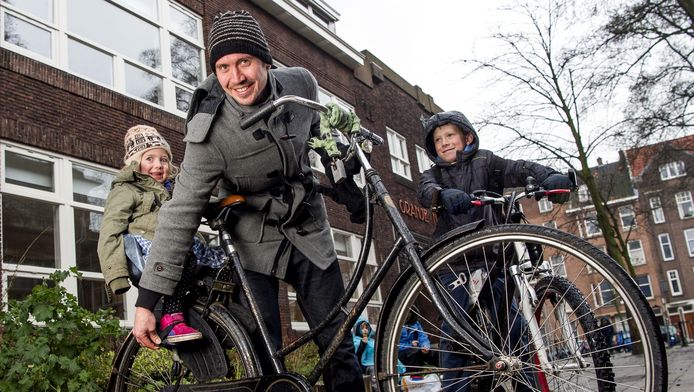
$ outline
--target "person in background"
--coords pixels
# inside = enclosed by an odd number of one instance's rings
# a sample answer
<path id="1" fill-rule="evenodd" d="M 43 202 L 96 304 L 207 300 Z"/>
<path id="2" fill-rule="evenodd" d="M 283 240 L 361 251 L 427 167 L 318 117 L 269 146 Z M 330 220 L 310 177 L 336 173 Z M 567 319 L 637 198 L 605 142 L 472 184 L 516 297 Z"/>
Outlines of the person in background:
<path id="1" fill-rule="evenodd" d="M 406 365 L 409 371 L 420 371 L 424 365 L 437 366 L 438 360 L 436 353 L 431 350 L 431 343 L 427 334 L 419 321 L 419 309 L 413 305 L 405 325 L 402 328 L 399 346 L 399 352 L 398 357 L 401 362 Z"/>
<path id="2" fill-rule="evenodd" d="M 148 258 L 160 207 L 169 200 L 178 168 L 173 165 L 170 146 L 154 127 L 138 125 L 128 129 L 124 139 L 125 152 L 124 161 L 125 165 L 113 180 L 105 205 L 98 243 L 97 251 L 109 294 L 123 294 L 130 288 L 126 254 L 126 247 L 133 246 L 146 262 Z M 202 334 L 186 324 L 183 314 L 185 294 L 189 287 L 189 276 L 185 276 L 174 289 L 172 294 L 164 297 L 163 306 L 163 315 L 160 321 L 160 332 L 169 344 L 174 344 L 202 338 Z M 223 263 L 223 251 L 218 248 L 209 248 L 196 236 L 191 247 L 198 263 L 216 268 Z"/>
<path id="3" fill-rule="evenodd" d="M 172 198 L 161 210 L 148 265 L 143 274 L 137 299 L 133 333 L 142 345 L 153 348 L 159 343 L 154 330 L 155 320 L 152 310 L 161 295 L 170 295 L 181 277 L 185 255 L 213 190 L 218 187 L 220 199 L 235 193 L 246 199 L 244 207 L 235 211 L 235 223 L 229 230 L 275 348 L 281 348 L 282 330 L 278 297 L 280 279 L 295 289 L 298 304 L 310 327 L 316 327 L 340 301 L 344 288 L 323 198 L 315 189 L 315 179 L 309 163 L 307 142 L 313 137 L 321 137 L 319 115 L 314 111 L 291 105 L 283 107 L 267 119 L 241 130 L 240 121 L 262 105 L 286 95 L 295 95 L 316 101 L 318 97 L 318 85 L 313 75 L 304 68 L 287 67 L 271 69 L 273 61 L 264 33 L 253 16 L 246 11 L 238 10 L 218 14 L 213 20 L 208 41 L 209 64 L 213 72 L 194 92 L 189 108 L 185 138 L 186 150 Z M 347 333 L 322 374 L 327 389 L 333 391 L 363 391 L 364 387 L 352 340 Z M 346 316 L 339 314 L 315 339 L 322 354 Z M 263 370 L 272 371 L 272 361 L 259 349 Z"/>

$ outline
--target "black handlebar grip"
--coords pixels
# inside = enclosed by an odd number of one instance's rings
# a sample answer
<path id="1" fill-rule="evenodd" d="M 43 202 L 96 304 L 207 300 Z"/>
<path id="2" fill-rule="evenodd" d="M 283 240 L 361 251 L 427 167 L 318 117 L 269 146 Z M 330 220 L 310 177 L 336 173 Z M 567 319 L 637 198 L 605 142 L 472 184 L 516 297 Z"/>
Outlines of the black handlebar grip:
<path id="1" fill-rule="evenodd" d="M 276 108 L 273 102 L 268 102 L 263 106 L 259 109 L 241 120 L 240 125 L 241 129 L 244 130 L 259 121 L 268 118 Z"/>
<path id="2" fill-rule="evenodd" d="M 373 142 L 374 144 L 379 145 L 383 144 L 384 140 L 379 136 L 371 131 L 361 126 L 360 131 L 360 135 Z"/>

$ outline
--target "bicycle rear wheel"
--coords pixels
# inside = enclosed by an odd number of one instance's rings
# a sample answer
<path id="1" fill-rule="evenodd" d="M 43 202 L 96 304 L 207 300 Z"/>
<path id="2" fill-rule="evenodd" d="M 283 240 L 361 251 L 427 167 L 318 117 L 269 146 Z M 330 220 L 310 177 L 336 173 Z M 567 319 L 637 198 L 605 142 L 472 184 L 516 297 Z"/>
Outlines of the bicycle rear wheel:
<path id="1" fill-rule="evenodd" d="M 164 348 L 157 350 L 151 350 L 141 347 L 131 334 L 125 341 L 114 365 L 109 390 L 118 392 L 133 391 L 159 391 L 171 386 L 201 383 L 177 357 L 174 351 Z M 214 304 L 206 320 L 216 336 L 224 352 L 224 358 L 228 369 L 226 376 L 205 382 L 236 380 L 244 378 L 256 377 L 262 374 L 260 364 L 247 333 L 231 315 L 224 309 L 218 309 Z M 195 306 L 193 310 L 199 313 L 203 310 L 201 306 Z M 210 359 L 214 361 L 220 358 Z"/>
<path id="2" fill-rule="evenodd" d="M 467 236 L 455 237 L 434 246 L 421 257 L 441 294 L 452 306 L 456 317 L 470 324 L 483 338 L 496 355 L 508 359 L 509 367 L 499 370 L 482 360 L 476 348 L 451 332 L 450 328 L 443 324 L 439 313 L 413 271 L 406 271 L 394 286 L 383 308 L 377 336 L 378 372 L 382 390 L 399 391 L 402 377 L 396 370 L 401 334 L 409 313 L 421 309 L 417 314 L 439 357 L 439 366 L 425 366 L 417 370 L 440 375 L 445 391 L 464 391 L 477 389 L 562 391 L 567 390 L 613 391 L 630 390 L 656 392 L 665 390 L 667 382 L 667 368 L 664 346 L 658 336 L 657 322 L 647 301 L 632 279 L 605 253 L 581 239 L 561 231 L 533 225 L 502 225 L 485 229 Z M 551 260 L 555 278 L 542 282 L 539 268 L 530 277 L 542 295 L 540 305 L 534 312 L 545 332 L 543 336 L 545 349 L 532 344 L 528 324 L 517 310 L 519 299 L 513 290 L 507 268 L 498 268 L 515 263 L 514 243 L 532 244 L 534 265 Z M 549 329 L 549 323 L 557 323 L 557 306 L 564 306 L 574 333 L 574 343 L 580 343 L 581 338 L 589 339 L 589 352 L 582 357 L 585 366 L 568 369 L 556 356 L 550 359 L 551 369 L 537 365 L 538 350 L 560 349 L 558 332 Z M 616 328 L 631 336 L 631 343 L 611 348 L 631 351 L 609 355 L 604 341 L 600 342 L 592 317 L 608 317 Z M 496 278 L 493 283 L 482 287 L 479 292 L 480 301 L 470 301 L 470 281 L 480 277 L 469 272 L 481 268 Z"/>

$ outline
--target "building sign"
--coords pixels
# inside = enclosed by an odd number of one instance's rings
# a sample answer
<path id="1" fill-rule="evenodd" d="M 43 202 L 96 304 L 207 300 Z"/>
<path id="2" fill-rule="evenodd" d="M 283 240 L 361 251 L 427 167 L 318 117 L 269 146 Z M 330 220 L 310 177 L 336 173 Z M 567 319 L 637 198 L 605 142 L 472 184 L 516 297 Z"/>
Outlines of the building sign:
<path id="1" fill-rule="evenodd" d="M 430 217 L 429 210 L 421 207 L 409 201 L 400 199 L 399 202 L 399 208 L 402 213 L 424 222 L 430 223 Z"/>

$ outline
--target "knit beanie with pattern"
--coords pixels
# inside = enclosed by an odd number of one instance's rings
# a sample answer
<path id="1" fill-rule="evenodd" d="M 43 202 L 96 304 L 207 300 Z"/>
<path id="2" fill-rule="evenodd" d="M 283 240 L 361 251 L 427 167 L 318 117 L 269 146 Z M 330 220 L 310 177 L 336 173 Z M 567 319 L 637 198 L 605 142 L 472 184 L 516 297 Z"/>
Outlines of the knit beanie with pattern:
<path id="1" fill-rule="evenodd" d="M 133 161 L 139 161 L 145 152 L 153 149 L 160 148 L 164 149 L 168 154 L 170 161 L 172 158 L 172 153 L 169 145 L 163 137 L 158 133 L 156 129 L 150 126 L 142 125 L 137 125 L 130 128 L 126 133 L 124 140 L 124 147 L 125 151 L 124 162 L 126 166 L 130 165 Z"/>
<path id="2" fill-rule="evenodd" d="M 241 53 L 253 55 L 267 64 L 272 64 L 272 58 L 270 54 L 268 45 L 262 30 L 255 19 L 246 10 L 236 10 L 218 14 L 215 16 L 209 36 L 209 41 L 210 65 L 213 71 L 215 70 L 215 65 L 218 60 L 226 55 L 234 53 Z"/>

